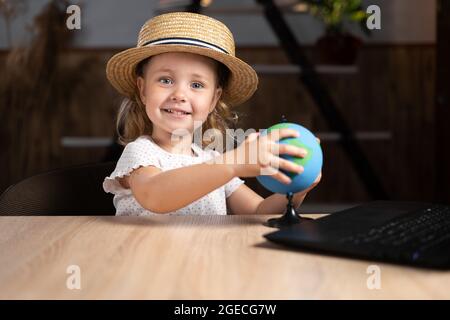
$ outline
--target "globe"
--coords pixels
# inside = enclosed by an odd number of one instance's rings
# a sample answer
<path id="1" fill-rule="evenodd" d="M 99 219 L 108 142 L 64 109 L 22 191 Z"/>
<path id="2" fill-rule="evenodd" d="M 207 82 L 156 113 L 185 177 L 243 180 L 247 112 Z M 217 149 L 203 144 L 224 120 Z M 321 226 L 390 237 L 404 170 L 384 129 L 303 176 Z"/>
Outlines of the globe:
<path id="1" fill-rule="evenodd" d="M 267 189 L 275 193 L 286 194 L 299 192 L 304 190 L 311 186 L 321 172 L 323 157 L 322 151 L 320 145 L 313 134 L 306 128 L 298 124 L 286 122 L 284 122 L 272 126 L 260 134 L 265 135 L 275 129 L 289 128 L 297 131 L 301 134 L 298 138 L 294 137 L 289 137 L 279 140 L 277 143 L 293 145 L 306 149 L 308 152 L 305 158 L 301 158 L 284 154 L 280 154 L 281 158 L 291 161 L 304 167 L 304 171 L 299 174 L 281 169 L 279 170 L 291 178 L 291 184 L 285 184 L 280 182 L 269 175 L 261 175 L 257 177 L 257 180 Z"/>

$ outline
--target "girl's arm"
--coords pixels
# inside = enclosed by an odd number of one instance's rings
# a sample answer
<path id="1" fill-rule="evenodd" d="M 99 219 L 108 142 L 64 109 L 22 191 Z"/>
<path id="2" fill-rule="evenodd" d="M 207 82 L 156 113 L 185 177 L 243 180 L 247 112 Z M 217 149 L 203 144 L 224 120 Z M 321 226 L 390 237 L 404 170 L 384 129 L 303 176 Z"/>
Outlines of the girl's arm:
<path id="1" fill-rule="evenodd" d="M 233 214 L 281 214 L 285 211 L 287 203 L 286 195 L 278 194 L 274 194 L 264 199 L 251 189 L 243 184 L 227 198 L 227 206 Z M 307 194 L 295 194 L 293 199 L 294 207 L 296 208 L 301 205 L 306 195 Z"/>
<path id="2" fill-rule="evenodd" d="M 125 187 L 129 187 L 138 203 L 144 208 L 156 213 L 166 213 L 174 211 L 186 206 L 218 188 L 230 181 L 235 175 L 234 171 L 232 166 L 224 164 L 215 164 L 204 163 L 175 169 L 167 171 L 162 171 L 158 168 L 152 166 L 144 167 L 134 170 L 130 176 L 124 178 L 120 183 Z"/>
<path id="3" fill-rule="evenodd" d="M 294 172 L 301 172 L 302 167 L 294 163 L 273 155 L 272 152 L 304 157 L 307 151 L 296 146 L 284 145 L 279 145 L 274 142 L 282 138 L 290 136 L 298 136 L 297 131 L 290 129 L 277 129 L 262 137 L 254 133 L 250 135 L 240 146 L 221 155 L 205 163 L 190 166 L 167 171 L 163 171 L 153 166 L 142 167 L 133 171 L 131 175 L 122 179 L 121 184 L 126 188 L 130 188 L 135 198 L 141 206 L 148 210 L 158 213 L 168 213 L 184 207 L 220 187 L 235 177 L 254 177 L 260 175 L 262 168 L 261 159 L 270 159 L 264 166 L 276 164 L 279 168 Z M 236 193 L 233 208 L 236 213 L 255 213 L 259 206 L 264 201 L 251 190 L 240 187 L 241 192 Z M 290 178 L 277 169 L 272 177 L 283 182 L 290 182 Z M 258 162 L 251 161 L 251 154 L 256 149 L 258 157 Z"/>
<path id="4" fill-rule="evenodd" d="M 264 199 L 245 185 L 241 185 L 238 189 L 231 194 L 227 199 L 227 205 L 231 210 L 232 213 L 237 214 L 281 214 L 285 211 L 288 201 L 285 195 L 276 193 Z M 298 208 L 303 202 L 306 196 L 311 190 L 317 186 L 321 179 L 322 174 L 321 172 L 312 185 L 305 190 L 300 192 L 294 193 L 292 201 L 293 201 L 294 208 Z"/>

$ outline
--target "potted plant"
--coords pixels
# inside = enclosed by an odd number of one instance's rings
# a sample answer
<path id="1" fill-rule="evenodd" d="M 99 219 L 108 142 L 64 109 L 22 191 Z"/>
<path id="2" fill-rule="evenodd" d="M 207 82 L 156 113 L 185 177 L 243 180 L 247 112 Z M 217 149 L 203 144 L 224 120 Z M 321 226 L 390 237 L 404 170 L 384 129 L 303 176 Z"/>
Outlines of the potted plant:
<path id="1" fill-rule="evenodd" d="M 367 14 L 363 9 L 361 0 L 304 0 L 309 6 L 309 12 L 321 20 L 325 25 L 325 34 L 319 38 L 316 44 L 318 51 L 319 63 L 328 64 L 350 65 L 355 63 L 357 57 L 358 51 L 362 44 L 362 40 L 358 37 L 352 34 L 346 30 L 346 23 L 349 22 L 359 23 L 364 32 L 370 33 L 366 26 Z"/>

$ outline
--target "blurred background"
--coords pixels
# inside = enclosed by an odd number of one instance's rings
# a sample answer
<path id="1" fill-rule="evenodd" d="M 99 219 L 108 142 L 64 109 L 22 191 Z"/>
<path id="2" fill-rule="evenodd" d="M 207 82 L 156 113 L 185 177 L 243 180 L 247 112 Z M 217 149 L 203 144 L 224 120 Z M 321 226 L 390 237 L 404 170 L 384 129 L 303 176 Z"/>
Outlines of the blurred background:
<path id="1" fill-rule="evenodd" d="M 346 0 L 277 1 L 225 0 L 203 1 L 95 0 L 75 1 L 53 0 L 0 0 L 0 166 L 0 193 L 12 184 L 41 172 L 72 165 L 117 160 L 122 149 L 115 143 L 115 119 L 121 99 L 108 82 L 105 75 L 106 63 L 113 54 L 136 45 L 138 31 L 146 20 L 161 13 L 175 11 L 199 12 L 216 18 L 225 23 L 235 35 L 237 56 L 256 68 L 260 81 L 259 88 L 253 98 L 236 109 L 239 114 L 239 128 L 266 128 L 280 121 L 283 114 L 290 122 L 300 123 L 314 132 L 321 140 L 324 153 L 323 181 L 308 197 L 303 207 L 304 211 L 331 211 L 358 203 L 376 199 L 450 202 L 449 138 L 450 100 L 450 0 Z M 72 3 L 80 7 L 80 28 L 71 30 L 65 22 L 75 11 L 66 12 Z M 366 9 L 373 4 L 379 8 L 379 29 L 368 30 L 367 21 L 376 27 L 377 21 L 371 20 Z M 270 194 L 253 179 L 246 179 L 249 186 L 264 197 Z"/>

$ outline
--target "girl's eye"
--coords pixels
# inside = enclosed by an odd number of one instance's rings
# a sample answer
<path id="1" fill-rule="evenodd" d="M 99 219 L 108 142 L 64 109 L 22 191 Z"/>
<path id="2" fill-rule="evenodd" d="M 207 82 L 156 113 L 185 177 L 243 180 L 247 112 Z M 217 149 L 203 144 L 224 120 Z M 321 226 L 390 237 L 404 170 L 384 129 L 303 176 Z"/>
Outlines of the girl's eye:
<path id="1" fill-rule="evenodd" d="M 196 89 L 199 89 L 204 87 L 204 85 L 198 82 L 194 82 L 196 83 L 192 83 L 192 87 Z"/>
<path id="2" fill-rule="evenodd" d="M 172 82 L 172 80 L 168 78 L 160 78 L 159 81 L 160 83 L 167 84 L 171 84 Z"/>

